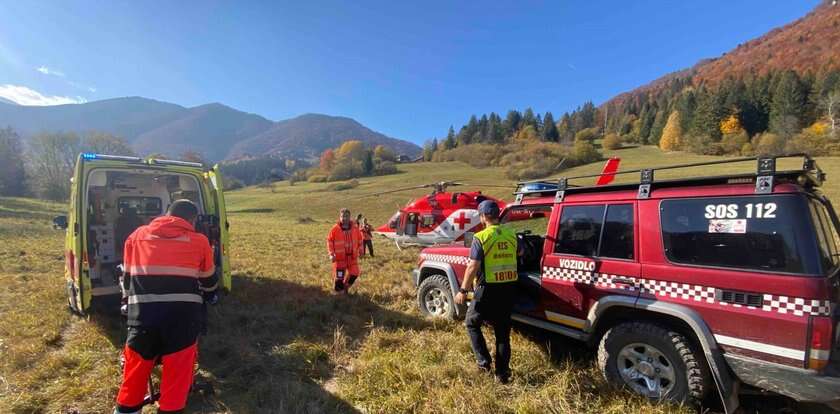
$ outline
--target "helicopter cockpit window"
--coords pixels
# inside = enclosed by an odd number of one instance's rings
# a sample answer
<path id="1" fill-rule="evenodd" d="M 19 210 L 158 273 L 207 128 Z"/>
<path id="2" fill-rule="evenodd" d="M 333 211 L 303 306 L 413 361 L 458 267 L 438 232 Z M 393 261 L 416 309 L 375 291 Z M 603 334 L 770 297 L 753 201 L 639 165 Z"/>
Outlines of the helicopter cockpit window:
<path id="1" fill-rule="evenodd" d="M 528 233 L 536 236 L 545 237 L 547 230 L 548 220 L 551 214 L 551 206 L 520 206 L 507 209 L 501 219 L 501 222 L 517 233 Z"/>
<path id="2" fill-rule="evenodd" d="M 401 213 L 397 212 L 389 219 L 388 224 L 388 225 L 390 229 L 397 229 L 399 228 L 400 220 L 400 214 Z"/>
<path id="3" fill-rule="evenodd" d="M 414 236 L 417 234 L 418 220 L 418 215 L 414 213 L 410 213 L 407 218 L 405 229 L 405 234 L 410 236 Z"/>
<path id="4" fill-rule="evenodd" d="M 429 227 L 433 226 L 435 222 L 434 217 L 433 215 L 428 214 L 422 216 L 422 226 L 425 227 Z"/>

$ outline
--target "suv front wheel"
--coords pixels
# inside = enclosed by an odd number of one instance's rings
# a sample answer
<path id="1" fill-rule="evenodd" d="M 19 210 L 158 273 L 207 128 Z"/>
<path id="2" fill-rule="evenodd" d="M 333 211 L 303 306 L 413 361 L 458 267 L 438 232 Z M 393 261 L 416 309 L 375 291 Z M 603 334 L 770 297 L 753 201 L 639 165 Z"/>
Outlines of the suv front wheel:
<path id="1" fill-rule="evenodd" d="M 425 315 L 433 317 L 438 317 L 452 320 L 456 319 L 455 305 L 449 282 L 445 276 L 440 274 L 435 274 L 428 277 L 421 282 L 417 292 L 417 297 L 420 309 Z"/>
<path id="2" fill-rule="evenodd" d="M 634 322 L 620 324 L 608 330 L 601 339 L 598 349 L 598 365 L 607 380 L 613 382 L 625 385 L 633 391 L 654 400 L 667 400 L 697 404 L 701 402 L 710 387 L 710 376 L 708 370 L 685 336 L 672 330 L 650 323 Z"/>

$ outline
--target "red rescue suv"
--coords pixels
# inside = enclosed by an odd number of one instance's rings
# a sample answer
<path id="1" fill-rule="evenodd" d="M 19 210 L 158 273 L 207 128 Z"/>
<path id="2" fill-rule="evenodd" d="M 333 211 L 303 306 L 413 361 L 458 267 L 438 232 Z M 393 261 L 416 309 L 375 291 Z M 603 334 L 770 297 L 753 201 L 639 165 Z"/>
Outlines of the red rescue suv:
<path id="1" fill-rule="evenodd" d="M 799 155 L 779 158 L 744 158 L 617 173 L 640 173 L 639 183 L 595 186 L 572 186 L 570 179 L 590 179 L 597 176 L 571 177 L 552 182 L 521 182 L 514 202 L 502 211 L 502 222 L 516 230 L 520 246 L 518 297 L 514 320 L 580 340 L 597 349 L 598 363 L 606 378 L 652 399 L 699 402 L 708 396 L 720 398 L 726 413 L 738 408 L 738 392 L 742 383 L 804 401 L 825 403 L 840 409 L 840 349 L 837 302 L 840 297 L 840 242 L 838 218 L 828 199 L 817 190 L 826 176 L 809 157 Z M 414 277 L 421 311 L 435 317 L 460 318 L 466 311 L 452 301 L 468 263 L 469 248 L 460 244 L 423 249 Z M 751 160 L 759 165 L 750 173 L 682 179 L 654 180 L 665 170 L 693 167 L 711 171 Z M 801 161 L 791 170 L 777 169 L 775 165 Z"/>

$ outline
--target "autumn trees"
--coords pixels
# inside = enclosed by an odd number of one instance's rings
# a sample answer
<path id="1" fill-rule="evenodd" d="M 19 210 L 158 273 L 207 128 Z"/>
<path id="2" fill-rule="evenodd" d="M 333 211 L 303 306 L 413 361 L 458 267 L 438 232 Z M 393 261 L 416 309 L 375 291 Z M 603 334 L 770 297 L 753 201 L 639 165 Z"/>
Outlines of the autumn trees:
<path id="1" fill-rule="evenodd" d="M 363 142 L 356 140 L 348 140 L 337 148 L 325 150 L 320 156 L 318 167 L 309 171 L 309 181 L 335 181 L 374 175 L 382 175 L 396 173 L 397 156 L 392 150 L 380 144 L 372 149 L 365 146 Z"/>
<path id="2" fill-rule="evenodd" d="M 814 154 L 840 153 L 840 137 L 837 132 L 840 95 L 840 70 L 825 70 L 814 72 L 800 73 L 787 70 L 727 79 L 714 84 L 698 83 L 689 76 L 673 78 L 654 87 L 621 96 L 598 108 L 597 117 L 603 134 L 617 133 L 624 142 L 657 145 L 661 147 L 710 154 L 752 155 L 759 148 L 781 152 L 804 151 Z M 675 112 L 679 113 L 679 128 L 672 124 L 665 135 L 668 119 Z M 563 116 L 558 128 L 563 129 Z M 674 145 L 674 137 L 682 143 Z M 825 131 L 818 126 L 826 125 Z"/>
<path id="3" fill-rule="evenodd" d="M 671 151 L 680 149 L 682 138 L 682 130 L 680 113 L 677 111 L 673 111 L 669 116 L 665 126 L 663 130 L 661 139 L 659 141 L 660 148 L 665 151 Z"/>

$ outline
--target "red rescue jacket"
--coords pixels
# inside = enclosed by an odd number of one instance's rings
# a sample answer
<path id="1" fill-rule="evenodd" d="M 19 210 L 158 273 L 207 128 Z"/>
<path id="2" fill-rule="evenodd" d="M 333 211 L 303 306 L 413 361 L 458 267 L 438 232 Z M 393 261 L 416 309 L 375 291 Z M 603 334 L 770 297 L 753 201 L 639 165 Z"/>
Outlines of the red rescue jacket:
<path id="1" fill-rule="evenodd" d="M 362 248 L 362 235 L 355 223 L 351 222 L 348 230 L 343 230 L 340 222 L 333 226 L 327 237 L 327 248 L 330 254 L 336 258 L 336 262 L 339 266 L 346 265 L 357 262 Z"/>
<path id="2" fill-rule="evenodd" d="M 179 217 L 171 216 L 163 216 L 155 219 L 148 225 L 139 227 L 126 240 L 124 250 L 124 265 L 128 278 L 128 323 L 133 326 L 154 326 L 165 324 L 172 318 L 191 318 L 200 317 L 202 299 L 201 292 L 215 289 L 219 279 L 215 273 L 214 254 L 206 236 L 196 232 L 192 225 Z"/>

